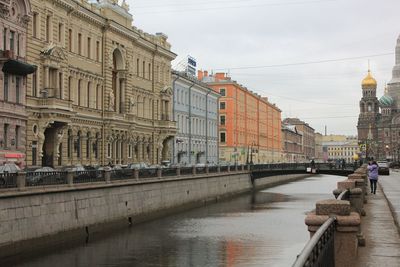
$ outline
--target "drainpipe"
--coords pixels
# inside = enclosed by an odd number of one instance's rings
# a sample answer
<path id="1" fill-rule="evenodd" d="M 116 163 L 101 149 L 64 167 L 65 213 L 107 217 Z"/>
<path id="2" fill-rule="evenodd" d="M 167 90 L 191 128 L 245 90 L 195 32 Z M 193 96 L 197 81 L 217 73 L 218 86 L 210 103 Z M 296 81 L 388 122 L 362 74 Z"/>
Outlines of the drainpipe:
<path id="1" fill-rule="evenodd" d="M 173 100 L 172 98 L 173 103 L 172 114 L 174 122 L 175 120 L 175 95 L 176 91 L 175 88 L 176 82 L 179 78 L 178 74 L 177 76 L 174 80 L 172 84 L 173 92 Z M 172 149 L 172 163 L 175 164 L 175 155 L 177 155 L 175 150 L 176 142 L 176 136 L 173 140 Z"/>
<path id="2" fill-rule="evenodd" d="M 191 123 L 191 119 L 192 115 L 191 114 L 192 110 L 191 99 L 191 89 L 195 84 L 194 82 L 189 88 L 189 120 L 189 164 L 191 164 L 191 154 L 192 140 L 192 136 Z"/>

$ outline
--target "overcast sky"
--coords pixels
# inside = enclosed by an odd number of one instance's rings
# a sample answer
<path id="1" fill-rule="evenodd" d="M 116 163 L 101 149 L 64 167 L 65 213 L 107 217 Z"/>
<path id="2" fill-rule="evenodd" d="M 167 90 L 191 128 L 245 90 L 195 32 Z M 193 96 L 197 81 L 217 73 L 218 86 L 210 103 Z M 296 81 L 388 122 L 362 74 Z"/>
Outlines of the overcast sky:
<path id="1" fill-rule="evenodd" d="M 173 63 L 174 67 L 188 55 L 196 58 L 200 69 L 218 72 L 229 72 L 232 78 L 252 90 L 268 98 L 282 110 L 282 117 L 298 117 L 307 122 L 319 132 L 323 133 L 325 124 L 328 129 L 328 134 L 357 134 L 356 126 L 359 110 L 358 105 L 361 95 L 361 81 L 367 73 L 369 58 L 372 73 L 378 82 L 378 98 L 383 94 L 384 84 L 391 80 L 391 70 L 394 64 L 394 52 L 396 40 L 400 33 L 400 0 L 394 0 L 213 0 L 128 0 L 134 19 L 134 25 L 150 33 L 162 32 L 168 35 L 173 51 L 179 55 Z M 297 64 L 317 61 L 330 61 L 316 64 Z M 250 68 L 263 66 L 263 68 Z"/>

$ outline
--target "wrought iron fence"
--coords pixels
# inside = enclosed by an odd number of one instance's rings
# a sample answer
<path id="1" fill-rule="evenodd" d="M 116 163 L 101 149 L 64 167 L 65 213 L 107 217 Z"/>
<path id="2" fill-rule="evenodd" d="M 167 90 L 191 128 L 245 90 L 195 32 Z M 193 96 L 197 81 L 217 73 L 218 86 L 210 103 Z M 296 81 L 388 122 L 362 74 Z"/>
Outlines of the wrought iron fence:
<path id="1" fill-rule="evenodd" d="M 220 167 L 220 171 L 223 172 L 227 172 L 228 170 L 228 165 L 223 165 L 221 166 Z"/>
<path id="2" fill-rule="evenodd" d="M 193 171 L 192 167 L 185 167 L 181 168 L 181 175 L 192 175 Z"/>
<path id="3" fill-rule="evenodd" d="M 162 177 L 178 176 L 177 175 L 177 168 L 163 168 L 162 171 Z"/>
<path id="4" fill-rule="evenodd" d="M 209 173 L 217 173 L 218 171 L 218 167 L 216 166 L 212 166 L 210 167 L 209 168 Z"/>
<path id="5" fill-rule="evenodd" d="M 33 171 L 35 172 L 27 172 L 26 175 L 26 186 L 31 187 L 49 185 L 59 185 L 66 184 L 68 183 L 67 178 L 67 172 L 65 171 L 51 171 L 37 172 Z"/>
<path id="6" fill-rule="evenodd" d="M 122 180 L 133 179 L 134 177 L 134 170 L 132 169 L 113 169 L 112 171 L 111 169 L 110 179 L 113 180 Z"/>
<path id="7" fill-rule="evenodd" d="M 319 228 L 313 236 L 308 242 L 302 251 L 298 256 L 292 267 L 317 267 L 321 266 L 328 267 L 335 267 L 334 252 L 334 240 L 336 228 L 336 218 L 331 217 Z"/>
<path id="8" fill-rule="evenodd" d="M 139 169 L 139 178 L 156 178 L 157 176 L 157 168 L 146 168 L 142 169 Z"/>
<path id="9" fill-rule="evenodd" d="M 77 171 L 74 173 L 73 182 L 74 183 L 83 183 L 98 182 L 105 181 L 104 171 L 98 170 L 87 170 L 83 171 Z"/>
<path id="10" fill-rule="evenodd" d="M 0 176 L 0 188 L 16 188 L 17 186 L 17 173 L 1 173 Z"/>

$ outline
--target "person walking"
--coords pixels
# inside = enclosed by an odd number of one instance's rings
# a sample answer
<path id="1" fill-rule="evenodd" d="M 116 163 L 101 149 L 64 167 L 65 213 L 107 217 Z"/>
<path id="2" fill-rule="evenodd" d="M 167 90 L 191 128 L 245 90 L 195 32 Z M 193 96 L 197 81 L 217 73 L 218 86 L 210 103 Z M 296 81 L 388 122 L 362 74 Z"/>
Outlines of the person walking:
<path id="1" fill-rule="evenodd" d="M 376 162 L 377 161 L 371 160 L 368 165 L 368 177 L 370 181 L 371 193 L 376 194 L 376 190 L 378 178 L 378 172 L 379 168 Z"/>

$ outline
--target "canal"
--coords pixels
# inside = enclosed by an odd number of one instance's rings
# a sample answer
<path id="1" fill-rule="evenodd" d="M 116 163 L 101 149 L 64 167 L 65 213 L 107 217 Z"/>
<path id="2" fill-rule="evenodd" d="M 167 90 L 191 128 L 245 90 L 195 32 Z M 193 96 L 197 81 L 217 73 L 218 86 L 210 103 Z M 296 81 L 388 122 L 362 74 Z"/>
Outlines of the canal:
<path id="1" fill-rule="evenodd" d="M 253 195 L 249 194 L 163 218 L 137 225 L 87 240 L 81 240 L 65 246 L 47 249 L 45 253 L 36 253 L 32 255 L 10 259 L 5 262 L 0 262 L 0 266 L 48 267 L 97 266 L 202 266 L 290 266 L 309 238 L 304 221 L 306 212 L 314 209 L 317 200 L 333 197 L 332 191 L 343 177 L 320 175 L 261 191 Z"/>

